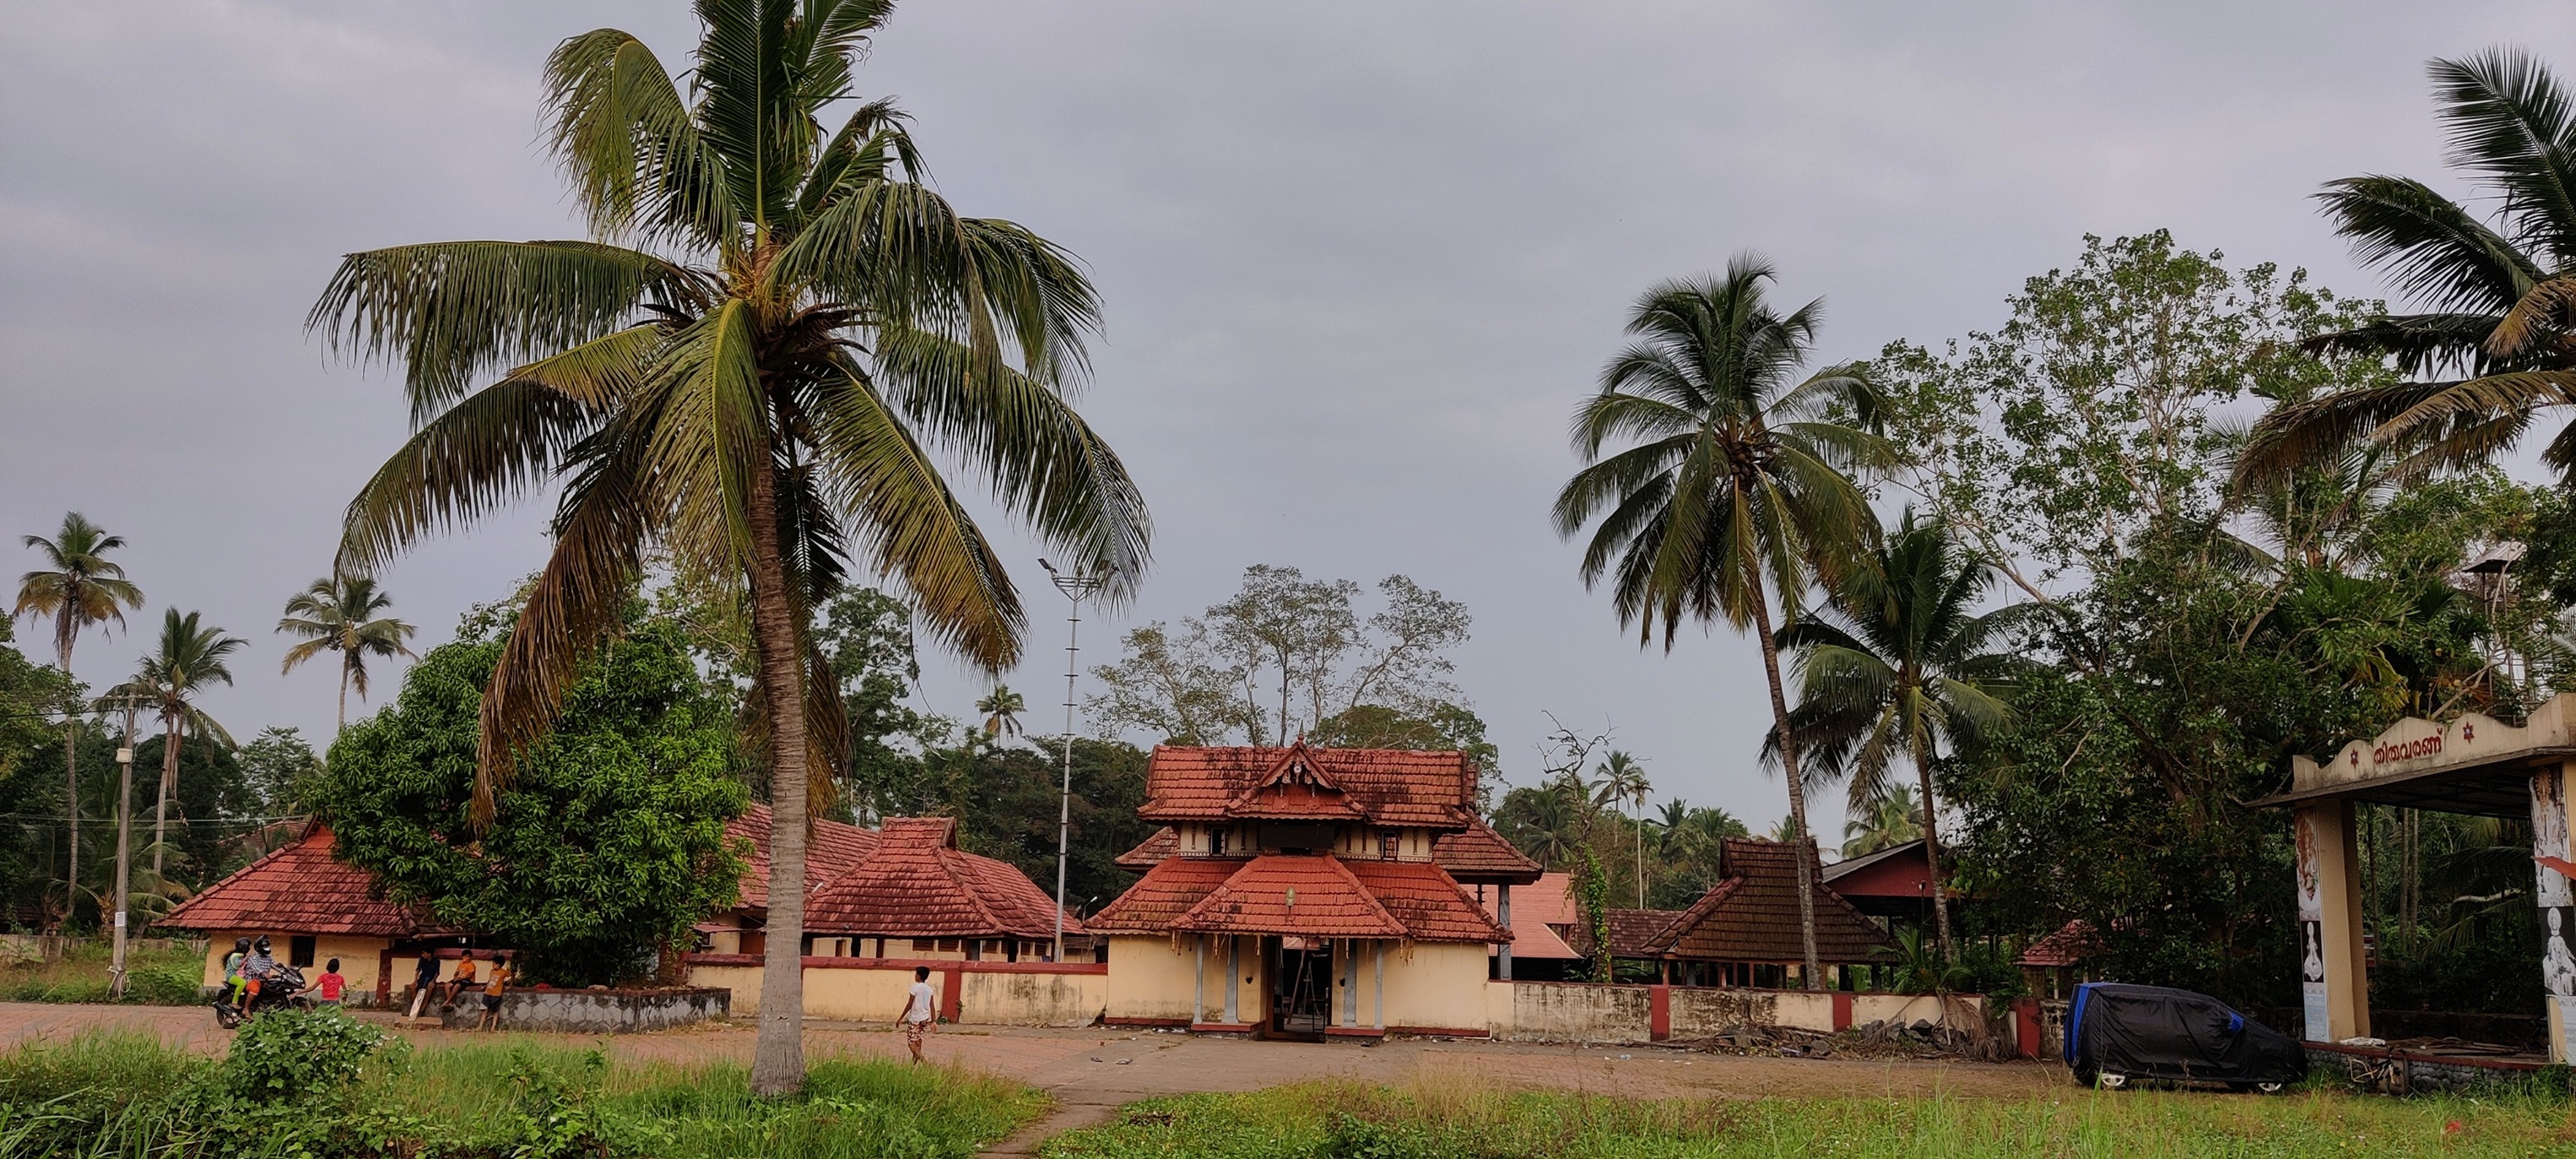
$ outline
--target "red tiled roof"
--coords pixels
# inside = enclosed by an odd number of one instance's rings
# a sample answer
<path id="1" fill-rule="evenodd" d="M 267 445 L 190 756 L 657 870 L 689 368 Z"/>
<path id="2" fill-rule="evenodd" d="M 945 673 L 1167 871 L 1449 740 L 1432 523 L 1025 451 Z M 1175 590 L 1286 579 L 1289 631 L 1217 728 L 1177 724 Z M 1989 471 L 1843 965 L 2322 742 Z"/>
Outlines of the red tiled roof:
<path id="1" fill-rule="evenodd" d="M 1145 875 L 1085 923 L 1091 931 L 1106 933 L 1163 933 L 1171 931 L 1173 923 L 1215 890 L 1245 863 L 1240 861 L 1172 857 L 1152 866 Z"/>
<path id="2" fill-rule="evenodd" d="M 1149 821 L 1214 820 L 1248 815 L 1250 791 L 1266 783 L 1304 785 L 1310 796 L 1304 800 L 1318 818 L 1348 818 L 1355 812 L 1378 825 L 1462 829 L 1469 823 L 1476 778 L 1463 753 L 1403 750 L 1311 748 L 1300 742 L 1287 748 L 1263 747 L 1220 748 L 1157 746 L 1148 764 L 1147 802 L 1138 812 Z"/>
<path id="3" fill-rule="evenodd" d="M 241 930 L 291 934 L 402 937 L 430 930 L 417 913 L 373 896 L 373 876 L 332 856 L 333 836 L 328 827 L 315 823 L 300 839 L 263 857 L 176 906 L 155 924 L 174 928 L 207 931 Z"/>
<path id="4" fill-rule="evenodd" d="M 1511 928 L 1516 937 L 1511 951 L 1516 959 L 1576 959 L 1584 957 L 1569 946 L 1551 925 L 1576 922 L 1576 908 L 1568 895 L 1569 873 L 1544 873 L 1538 881 L 1514 890 Z M 1499 922 L 1499 888 L 1483 889 L 1480 906 L 1489 917 Z"/>
<path id="5" fill-rule="evenodd" d="M 1113 863 L 1123 868 L 1142 872 L 1177 854 L 1179 847 L 1177 828 L 1165 826 L 1156 831 L 1137 846 L 1113 859 Z"/>
<path id="6" fill-rule="evenodd" d="M 875 831 L 839 822 L 818 819 L 813 822 L 807 846 L 806 882 L 809 894 L 853 868 L 876 847 L 878 835 Z M 765 910 L 770 866 L 769 843 L 771 815 L 768 805 L 753 803 L 740 815 L 726 824 L 727 840 L 749 844 L 738 889 L 738 909 Z"/>
<path id="7" fill-rule="evenodd" d="M 804 919 L 807 932 L 912 937 L 1051 936 L 1054 929 L 1054 901 L 1014 866 L 957 849 L 954 817 L 903 818 L 884 818 L 872 851 L 854 867 L 813 893 Z M 1083 932 L 1083 924 L 1069 915 L 1064 926 L 1068 933 Z"/>
<path id="8" fill-rule="evenodd" d="M 2098 949 L 2098 940 L 2094 926 L 2081 919 L 2075 919 L 2031 945 L 2014 960 L 2018 966 L 2048 968 L 2073 966 Z"/>
<path id="9" fill-rule="evenodd" d="M 1648 958 L 1657 956 L 1657 939 L 1682 912 L 1656 909 L 1610 909 L 1604 912 L 1609 926 L 1613 957 Z M 1563 942 L 1579 957 L 1591 957 L 1594 945 L 1590 925 L 1579 919 L 1569 925 Z"/>
<path id="10" fill-rule="evenodd" d="M 1433 862 L 1461 881 L 1509 882 L 1518 886 L 1537 882 L 1543 869 L 1480 819 L 1470 815 L 1467 829 L 1441 836 L 1434 847 Z"/>
<path id="11" fill-rule="evenodd" d="M 1779 963 L 1802 961 L 1804 954 L 1793 855 L 1788 844 L 1758 839 L 1727 839 L 1722 844 L 1722 867 L 1727 876 L 1658 934 L 1651 952 L 1678 959 Z M 1803 854 L 1809 861 L 1819 957 L 1825 963 L 1884 961 L 1892 955 L 1886 932 L 1823 883 L 1813 841 L 1804 843 Z"/>
<path id="12" fill-rule="evenodd" d="M 1442 869 L 1431 863 L 1356 859 L 1340 862 L 1404 928 L 1411 939 L 1423 941 L 1498 942 L 1513 940 L 1513 934 L 1486 916 L 1473 899 Z"/>
<path id="13" fill-rule="evenodd" d="M 1244 863 L 1215 890 L 1171 925 L 1175 929 L 1193 932 L 1384 938 L 1407 936 L 1408 930 L 1338 858 L 1326 855 L 1265 855 Z"/>

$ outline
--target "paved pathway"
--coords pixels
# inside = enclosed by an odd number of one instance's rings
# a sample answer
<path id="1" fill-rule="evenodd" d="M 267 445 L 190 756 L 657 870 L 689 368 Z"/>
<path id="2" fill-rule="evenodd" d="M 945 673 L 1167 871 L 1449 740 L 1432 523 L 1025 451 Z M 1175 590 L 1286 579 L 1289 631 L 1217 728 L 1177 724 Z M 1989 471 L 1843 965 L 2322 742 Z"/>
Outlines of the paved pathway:
<path id="1" fill-rule="evenodd" d="M 1241 1091 L 1308 1079 L 1341 1078 L 1374 1083 L 1424 1082 L 1573 1090 L 1636 1097 L 1844 1097 L 1873 1095 L 2026 1098 L 2068 1085 L 2063 1067 L 1900 1060 L 1750 1058 L 1647 1047 L 1608 1047 L 1404 1040 L 1373 1046 L 1263 1042 L 1140 1031 L 951 1027 L 933 1036 L 926 1052 L 936 1062 L 1002 1074 L 1044 1089 L 1057 1100 L 1057 1110 L 988 1153 L 1028 1154 L 1043 1137 L 1108 1120 L 1125 1103 L 1156 1095 L 1208 1091 Z M 98 1029 L 130 1029 L 211 1053 L 223 1050 L 231 1038 L 204 1008 L 0 1004 L 0 1047 Z M 747 1022 L 714 1024 L 609 1040 L 610 1052 L 625 1061 L 685 1063 L 714 1059 L 749 1060 L 754 1033 Z M 902 1039 L 888 1027 L 817 1021 L 808 1022 L 808 1053 L 903 1057 Z M 404 1029 L 403 1034 L 425 1047 L 490 1037 L 436 1029 Z M 572 1035 L 527 1035 L 529 1039 L 586 1045 L 599 1040 Z M 392 1027 L 392 1017 L 366 1013 L 367 1019 Z"/>

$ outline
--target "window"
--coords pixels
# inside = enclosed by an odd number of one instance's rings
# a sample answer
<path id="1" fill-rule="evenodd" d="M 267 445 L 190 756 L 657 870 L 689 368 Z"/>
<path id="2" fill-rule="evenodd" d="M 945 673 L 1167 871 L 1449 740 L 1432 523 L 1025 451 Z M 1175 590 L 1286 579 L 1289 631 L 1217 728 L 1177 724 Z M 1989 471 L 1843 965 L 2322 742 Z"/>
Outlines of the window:
<path id="1" fill-rule="evenodd" d="M 936 942 L 931 939 L 916 938 L 911 940 L 911 951 L 916 954 L 925 954 L 935 952 Z"/>
<path id="2" fill-rule="evenodd" d="M 954 938 L 938 939 L 936 947 L 938 952 L 960 952 L 960 940 Z"/>
<path id="3" fill-rule="evenodd" d="M 1215 829 L 1210 831 L 1208 839 L 1209 857 L 1223 857 L 1226 853 L 1228 832 L 1223 829 Z"/>
<path id="4" fill-rule="evenodd" d="M 1398 859 L 1401 841 L 1399 834 L 1392 831 L 1380 833 L 1379 846 L 1379 857 L 1383 860 L 1393 861 Z"/>
<path id="5" fill-rule="evenodd" d="M 308 968 L 314 965 L 316 952 L 316 936 L 291 936 L 289 942 L 289 965 L 299 968 Z"/>

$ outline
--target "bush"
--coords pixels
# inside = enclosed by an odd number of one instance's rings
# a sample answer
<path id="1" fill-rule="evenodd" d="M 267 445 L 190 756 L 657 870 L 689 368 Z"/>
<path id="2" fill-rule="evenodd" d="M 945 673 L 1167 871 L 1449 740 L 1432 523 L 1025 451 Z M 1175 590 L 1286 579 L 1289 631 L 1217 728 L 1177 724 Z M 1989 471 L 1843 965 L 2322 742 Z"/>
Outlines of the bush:
<path id="1" fill-rule="evenodd" d="M 332 1007 L 310 1010 L 276 1010 L 253 1018 L 237 1033 L 224 1066 L 226 1091 L 253 1103 L 344 1102 L 356 1088 L 368 1059 L 396 1040 Z"/>

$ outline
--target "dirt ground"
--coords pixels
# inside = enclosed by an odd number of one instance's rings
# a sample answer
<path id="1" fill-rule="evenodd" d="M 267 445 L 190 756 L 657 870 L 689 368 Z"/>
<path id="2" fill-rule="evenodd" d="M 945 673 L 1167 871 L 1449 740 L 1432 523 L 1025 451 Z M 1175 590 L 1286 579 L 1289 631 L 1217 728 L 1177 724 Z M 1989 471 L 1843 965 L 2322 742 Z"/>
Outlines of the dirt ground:
<path id="1" fill-rule="evenodd" d="M 1994 1064 L 1938 1061 L 1751 1058 L 1654 1047 L 1591 1047 L 1399 1039 L 1374 1046 L 1264 1042 L 1146 1031 L 947 1027 L 926 1048 L 931 1060 L 1009 1076 L 1047 1091 L 1059 1102 L 1055 1114 L 989 1153 L 1024 1153 L 1049 1134 L 1105 1121 L 1119 1105 L 1153 1095 L 1250 1089 L 1328 1076 L 1381 1084 L 1463 1073 L 1482 1083 L 1653 1098 L 1927 1096 L 2021 1099 L 2071 1085 L 2063 1068 L 2032 1063 Z M 123 1007 L 0 1003 L 0 1048 L 97 1029 L 133 1029 L 209 1053 L 222 1051 L 231 1038 L 203 1007 Z M 717 1059 L 749 1060 L 754 1032 L 747 1021 L 609 1039 L 606 1046 L 620 1060 L 686 1063 Z M 807 1024 L 809 1055 L 903 1056 L 902 1039 L 888 1028 L 816 1020 Z M 482 1037 L 466 1032 L 402 1028 L 389 1016 L 362 1011 L 361 1018 L 395 1028 L 421 1046 L 459 1044 Z M 567 1035 L 526 1035 L 566 1045 L 592 1045 L 601 1039 Z"/>

